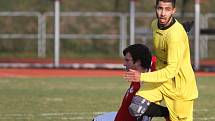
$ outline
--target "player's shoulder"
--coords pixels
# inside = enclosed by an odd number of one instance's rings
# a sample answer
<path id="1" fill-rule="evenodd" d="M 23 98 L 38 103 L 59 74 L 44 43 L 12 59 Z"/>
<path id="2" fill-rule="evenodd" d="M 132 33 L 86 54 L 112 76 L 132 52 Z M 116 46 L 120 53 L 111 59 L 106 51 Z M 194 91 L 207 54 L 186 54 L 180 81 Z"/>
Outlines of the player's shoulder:
<path id="1" fill-rule="evenodd" d="M 183 26 L 179 21 L 175 19 L 175 23 L 169 28 L 169 34 L 174 36 L 175 38 L 176 36 L 179 37 L 186 36 L 186 32 Z"/>
<path id="2" fill-rule="evenodd" d="M 158 21 L 159 20 L 155 19 L 151 22 L 151 27 L 153 31 L 157 26 Z"/>
<path id="3" fill-rule="evenodd" d="M 170 27 L 170 28 L 167 35 L 169 39 L 168 38 L 169 43 L 170 41 L 173 42 L 184 42 L 180 40 L 187 40 L 188 38 L 187 34 L 184 28 L 183 29 L 183 25 L 176 20 L 176 21 L 172 27 Z"/>
<path id="4" fill-rule="evenodd" d="M 175 19 L 175 24 L 174 22 L 173 29 L 175 30 L 179 30 L 174 32 L 176 32 L 180 31 L 184 32 L 185 30 L 183 26 L 179 21 Z"/>

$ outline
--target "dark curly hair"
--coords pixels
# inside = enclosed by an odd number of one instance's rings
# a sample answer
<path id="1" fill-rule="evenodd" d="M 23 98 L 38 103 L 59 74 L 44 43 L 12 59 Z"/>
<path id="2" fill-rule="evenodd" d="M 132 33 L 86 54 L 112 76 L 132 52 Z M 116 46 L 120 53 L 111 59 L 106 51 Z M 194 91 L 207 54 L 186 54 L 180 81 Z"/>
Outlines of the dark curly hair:
<path id="1" fill-rule="evenodd" d="M 123 50 L 123 54 L 124 56 L 129 52 L 131 54 L 133 61 L 133 63 L 136 63 L 139 59 L 141 63 L 141 65 L 142 67 L 146 69 L 150 69 L 151 63 L 151 59 L 152 57 L 151 52 L 147 46 L 143 44 L 134 44 L 129 46 Z"/>

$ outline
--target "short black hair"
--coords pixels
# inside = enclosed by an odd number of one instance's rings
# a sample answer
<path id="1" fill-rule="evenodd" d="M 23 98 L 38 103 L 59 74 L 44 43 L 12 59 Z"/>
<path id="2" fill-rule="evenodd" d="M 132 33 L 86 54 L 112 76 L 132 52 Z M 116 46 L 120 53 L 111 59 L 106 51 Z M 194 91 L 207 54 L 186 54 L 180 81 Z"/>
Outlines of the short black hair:
<path id="1" fill-rule="evenodd" d="M 133 63 L 136 63 L 139 59 L 141 63 L 141 65 L 142 67 L 146 69 L 150 69 L 151 65 L 151 59 L 152 57 L 150 49 L 145 45 L 143 44 L 134 44 L 129 46 L 123 50 L 123 54 L 124 56 L 129 52 L 131 54 L 133 61 Z"/>
<path id="2" fill-rule="evenodd" d="M 176 0 L 156 0 L 156 7 L 160 1 L 167 2 L 171 2 L 173 7 L 175 8 L 176 4 Z"/>

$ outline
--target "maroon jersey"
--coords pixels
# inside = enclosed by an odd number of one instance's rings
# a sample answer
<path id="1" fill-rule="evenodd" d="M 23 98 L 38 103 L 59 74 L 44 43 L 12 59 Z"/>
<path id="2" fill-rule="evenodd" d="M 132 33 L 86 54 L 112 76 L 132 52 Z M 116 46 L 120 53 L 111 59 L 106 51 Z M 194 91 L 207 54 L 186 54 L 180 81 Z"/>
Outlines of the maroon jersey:
<path id="1" fill-rule="evenodd" d="M 128 108 L 131 103 L 133 96 L 135 96 L 136 92 L 140 89 L 140 83 L 138 82 L 133 82 L 130 84 L 130 88 L 127 91 L 124 97 L 120 108 L 117 113 L 114 121 L 136 121 L 136 119 L 130 115 L 129 110 L 128 112 Z M 151 71 L 154 71 L 155 69 L 156 57 L 154 56 L 153 55 L 152 60 Z"/>

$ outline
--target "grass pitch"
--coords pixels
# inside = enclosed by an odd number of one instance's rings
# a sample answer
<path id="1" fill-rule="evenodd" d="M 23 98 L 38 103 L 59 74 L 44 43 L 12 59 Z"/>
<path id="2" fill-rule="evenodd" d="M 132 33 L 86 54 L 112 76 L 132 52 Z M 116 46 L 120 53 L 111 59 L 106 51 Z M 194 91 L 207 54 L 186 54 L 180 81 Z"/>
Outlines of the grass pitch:
<path id="1" fill-rule="evenodd" d="M 129 84 L 128 82 L 124 81 L 122 77 L 109 77 L 105 78 L 0 78 L 0 120 L 3 121 L 66 121 L 64 120 L 73 121 L 90 121 L 94 116 L 103 112 L 116 111 L 120 104 L 125 91 L 128 88 Z M 197 78 L 197 82 L 199 90 L 199 98 L 195 101 L 194 116 L 194 121 L 215 121 L 215 94 L 214 96 L 215 88 L 215 77 L 205 77 L 203 78 Z M 154 118 L 154 121 L 162 121 L 162 118 Z"/>

